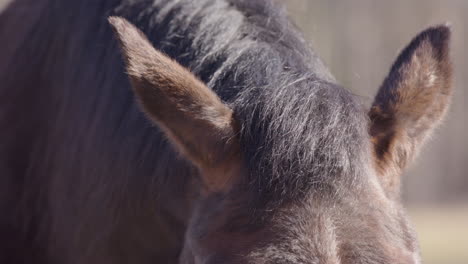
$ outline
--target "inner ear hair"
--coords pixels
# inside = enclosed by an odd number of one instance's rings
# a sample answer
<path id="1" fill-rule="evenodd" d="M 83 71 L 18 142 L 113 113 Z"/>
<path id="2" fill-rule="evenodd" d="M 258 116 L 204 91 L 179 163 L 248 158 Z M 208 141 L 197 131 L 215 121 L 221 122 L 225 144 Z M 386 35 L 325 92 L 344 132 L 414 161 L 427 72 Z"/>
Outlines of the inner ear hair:
<path id="1" fill-rule="evenodd" d="M 449 46 L 451 31 L 447 25 L 440 25 L 426 30 L 419 34 L 400 54 L 382 85 L 376 97 L 369 114 L 371 122 L 370 133 L 373 142 L 376 165 L 387 188 L 394 190 L 399 188 L 400 181 L 399 176 L 408 163 L 415 157 L 422 144 L 444 117 L 449 105 L 452 92 L 452 66 L 449 55 Z"/>

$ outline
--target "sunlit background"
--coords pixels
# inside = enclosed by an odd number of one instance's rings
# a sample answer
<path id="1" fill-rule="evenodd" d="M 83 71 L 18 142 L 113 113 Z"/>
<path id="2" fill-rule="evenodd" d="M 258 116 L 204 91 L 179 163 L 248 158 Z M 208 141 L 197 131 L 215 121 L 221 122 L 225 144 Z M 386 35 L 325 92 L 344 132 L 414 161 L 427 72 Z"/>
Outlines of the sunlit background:
<path id="1" fill-rule="evenodd" d="M 468 84 L 468 41 L 468 0 L 286 0 L 291 16 L 331 70 L 340 83 L 357 94 L 364 97 L 370 103 L 398 53 L 418 32 L 431 25 L 450 22 L 453 29 L 452 55 L 456 69 L 455 95 L 451 109 L 446 120 L 423 150 L 419 158 L 407 172 L 404 178 L 404 200 L 419 235 L 424 264 L 468 264 L 468 141 L 467 122 L 468 118 L 467 89 L 464 84 Z"/>
<path id="2" fill-rule="evenodd" d="M 452 54 L 455 64 L 456 73 L 455 94 L 452 107 L 447 119 L 421 154 L 418 160 L 407 172 L 404 179 L 404 199 L 419 235 L 425 264 L 468 264 L 468 172 L 468 143 L 467 123 L 468 117 L 467 90 L 464 85 L 468 82 L 467 40 L 468 36 L 468 0 L 284 0 L 293 18 L 329 67 L 341 84 L 367 99 L 370 103 L 380 84 L 400 50 L 420 31 L 430 25 L 451 22 L 453 30 Z M 0 10 L 5 5 L 8 0 L 0 0 Z"/>

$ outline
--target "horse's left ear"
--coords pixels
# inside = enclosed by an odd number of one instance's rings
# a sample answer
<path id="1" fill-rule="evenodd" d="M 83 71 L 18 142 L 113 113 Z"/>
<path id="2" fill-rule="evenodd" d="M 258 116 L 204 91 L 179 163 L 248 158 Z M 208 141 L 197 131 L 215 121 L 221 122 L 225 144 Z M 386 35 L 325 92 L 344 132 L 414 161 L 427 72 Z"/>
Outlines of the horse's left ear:
<path id="1" fill-rule="evenodd" d="M 449 105 L 452 92 L 452 69 L 449 54 L 449 45 L 451 32 L 449 27 L 443 25 L 430 28 L 419 34 L 403 51 L 394 64 L 378 93 L 369 114 L 371 122 L 370 130 L 377 169 L 387 193 L 398 194 L 402 169 L 415 157 L 423 142 L 443 118 Z"/>

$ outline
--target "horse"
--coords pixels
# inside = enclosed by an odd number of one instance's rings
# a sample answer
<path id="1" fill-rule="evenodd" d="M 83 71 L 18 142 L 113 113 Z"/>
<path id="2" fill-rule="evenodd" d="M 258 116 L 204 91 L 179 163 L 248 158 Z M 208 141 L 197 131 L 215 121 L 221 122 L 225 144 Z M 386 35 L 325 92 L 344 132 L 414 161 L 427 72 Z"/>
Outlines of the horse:
<path id="1" fill-rule="evenodd" d="M 360 98 L 341 86 L 308 44 L 279 1 L 267 0 L 15 0 L 0 14 L 0 207 L 0 263 L 40 263 L 57 264 L 130 263 L 233 264 L 238 263 L 365 264 L 390 263 L 421 264 L 418 242 L 400 198 L 401 174 L 448 111 L 452 91 L 452 69 L 449 51 L 451 30 L 447 25 L 433 26 L 419 33 L 399 55 L 379 89 L 372 106 L 366 107 Z"/>

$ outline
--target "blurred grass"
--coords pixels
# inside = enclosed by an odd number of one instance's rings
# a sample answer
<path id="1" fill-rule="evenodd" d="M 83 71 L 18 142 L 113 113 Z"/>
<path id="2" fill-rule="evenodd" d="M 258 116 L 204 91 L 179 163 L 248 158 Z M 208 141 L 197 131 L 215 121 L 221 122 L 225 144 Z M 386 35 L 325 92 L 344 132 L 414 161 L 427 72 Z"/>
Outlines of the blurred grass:
<path id="1" fill-rule="evenodd" d="M 433 207 L 419 208 L 409 208 L 409 213 L 419 238 L 422 253 L 423 263 L 428 264 L 468 264 L 468 205 L 457 206 Z"/>

